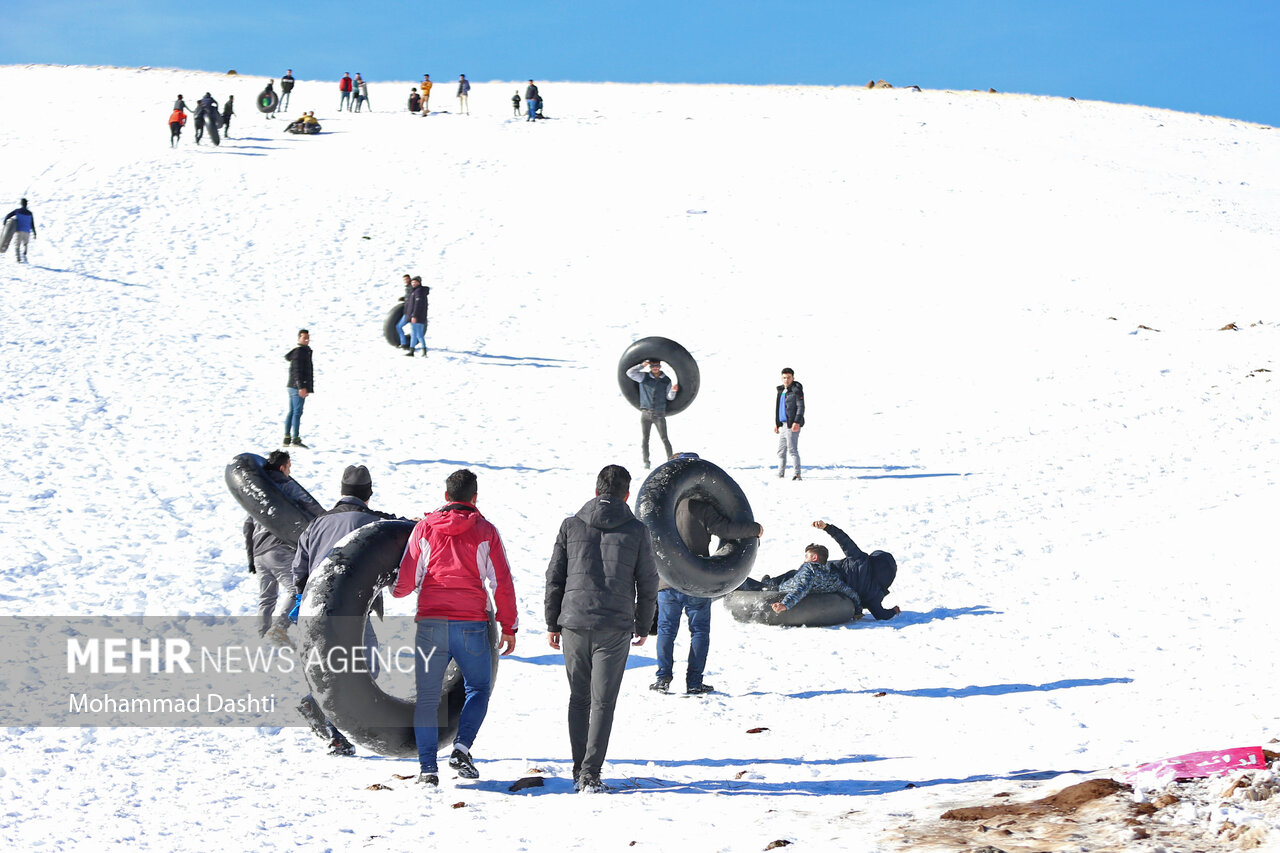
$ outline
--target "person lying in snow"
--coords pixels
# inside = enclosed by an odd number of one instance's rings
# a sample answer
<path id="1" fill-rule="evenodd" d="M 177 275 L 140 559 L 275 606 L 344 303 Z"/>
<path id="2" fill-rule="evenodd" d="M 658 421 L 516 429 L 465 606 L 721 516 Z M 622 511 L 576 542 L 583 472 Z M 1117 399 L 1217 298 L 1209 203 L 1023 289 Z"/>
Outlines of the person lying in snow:
<path id="1" fill-rule="evenodd" d="M 882 603 L 896 577 L 896 561 L 889 552 L 877 551 L 868 554 L 860 549 L 847 534 L 835 525 L 819 520 L 812 524 L 832 536 L 845 554 L 845 559 L 828 561 L 828 551 L 824 546 L 812 544 L 806 547 L 805 566 L 772 579 L 767 575 L 760 581 L 748 579 L 738 588 L 751 591 L 778 590 L 789 593 L 787 597 L 772 606 L 776 613 L 792 608 L 807 595 L 822 592 L 836 592 L 850 597 L 878 620 L 888 620 L 902 612 L 899 606 L 885 610 Z M 833 575 L 838 585 L 826 573 Z"/>

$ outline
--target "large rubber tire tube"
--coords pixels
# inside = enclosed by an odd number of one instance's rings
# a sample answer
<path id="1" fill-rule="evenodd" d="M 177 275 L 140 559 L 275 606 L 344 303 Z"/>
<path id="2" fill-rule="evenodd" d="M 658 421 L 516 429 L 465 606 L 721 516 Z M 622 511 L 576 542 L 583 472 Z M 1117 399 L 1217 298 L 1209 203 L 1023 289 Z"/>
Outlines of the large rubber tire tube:
<path id="1" fill-rule="evenodd" d="M 641 339 L 630 345 L 623 353 L 618 363 L 617 373 L 618 383 L 623 395 L 634 408 L 639 408 L 639 384 L 626 376 L 628 369 L 647 360 L 660 360 L 670 366 L 678 381 L 679 388 L 676 398 L 667 404 L 666 415 L 678 414 L 688 407 L 697 396 L 700 385 L 700 374 L 698 366 L 692 355 L 680 344 L 667 338 L 654 336 Z"/>
<path id="2" fill-rule="evenodd" d="M 255 520 L 289 545 L 296 546 L 302 534 L 314 517 L 302 507 L 296 504 L 268 477 L 265 467 L 266 461 L 263 457 L 250 453 L 244 453 L 235 457 L 225 470 L 224 479 L 233 497 Z"/>
<path id="3" fill-rule="evenodd" d="M 735 620 L 777 626 L 808 627 L 834 626 L 857 620 L 861 615 L 861 609 L 850 599 L 845 596 L 833 593 L 808 595 L 793 608 L 777 613 L 772 610 L 771 605 L 782 600 L 786 594 L 779 591 L 740 591 L 730 592 L 724 599 L 724 604 Z"/>
<path id="4" fill-rule="evenodd" d="M 385 318 L 383 330 L 384 336 L 388 343 L 397 348 L 401 348 L 401 343 L 398 331 L 405 309 L 405 303 L 402 299 L 388 312 Z"/>
<path id="5" fill-rule="evenodd" d="M 388 695 L 362 666 L 344 666 L 343 662 L 352 660 L 347 650 L 363 648 L 364 627 L 377 592 L 392 582 L 415 523 L 388 519 L 356 529 L 339 542 L 308 580 L 299 616 L 300 651 L 304 674 L 315 698 L 329 720 L 353 742 L 374 752 L 391 757 L 416 758 L 418 754 L 413 726 L 414 700 Z M 438 710 L 438 748 L 450 746 L 456 736 L 465 693 L 460 670 L 451 662 L 445 673 L 441 700 Z M 498 666 L 497 625 L 490 620 L 491 676 L 496 683 Z M 393 646 L 414 646 L 413 636 L 393 638 Z"/>
<path id="6" fill-rule="evenodd" d="M 718 551 L 706 559 L 694 554 L 678 533 L 675 521 L 676 506 L 686 497 L 698 497 L 711 503 L 733 522 L 750 522 L 754 520 L 747 498 L 735 481 L 718 466 L 699 458 L 675 458 L 655 468 L 640 488 L 636 501 L 636 515 L 648 528 L 655 555 L 659 575 L 671 587 L 688 595 L 715 598 L 734 590 L 748 577 L 758 549 L 758 538 L 722 542 Z"/>
<path id="7" fill-rule="evenodd" d="M 260 111 L 265 114 L 269 114 L 275 112 L 279 104 L 279 97 L 273 89 L 264 89 L 259 95 L 257 99 L 257 106 Z"/>

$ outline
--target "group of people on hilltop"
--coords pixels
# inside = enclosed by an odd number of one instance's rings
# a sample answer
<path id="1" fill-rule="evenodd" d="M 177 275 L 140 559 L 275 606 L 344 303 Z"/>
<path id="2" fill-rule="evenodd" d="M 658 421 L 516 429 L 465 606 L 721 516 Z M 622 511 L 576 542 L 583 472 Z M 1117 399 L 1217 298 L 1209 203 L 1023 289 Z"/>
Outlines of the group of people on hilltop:
<path id="1" fill-rule="evenodd" d="M 234 95 L 230 95 L 220 110 L 218 103 L 208 91 L 197 102 L 195 108 L 188 107 L 182 94 L 178 94 L 169 117 L 170 139 L 171 147 L 176 147 L 187 121 L 187 115 L 191 114 L 194 119 L 196 145 L 200 144 L 205 132 L 206 126 L 221 130 L 222 136 L 230 138 L 229 129 L 234 110 Z M 214 143 L 218 145 L 220 141 L 218 137 L 210 135 Z"/>

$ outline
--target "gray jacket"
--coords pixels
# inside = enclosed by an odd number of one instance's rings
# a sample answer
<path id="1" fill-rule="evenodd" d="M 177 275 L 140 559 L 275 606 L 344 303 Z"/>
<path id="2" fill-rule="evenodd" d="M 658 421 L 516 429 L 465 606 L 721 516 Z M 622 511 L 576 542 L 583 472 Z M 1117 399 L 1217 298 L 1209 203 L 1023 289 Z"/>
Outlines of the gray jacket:
<path id="1" fill-rule="evenodd" d="M 710 502 L 694 497 L 682 499 L 677 505 L 675 512 L 675 523 L 678 534 L 694 555 L 705 558 L 710 557 L 710 542 L 713 535 L 723 540 L 734 540 L 758 537 L 760 526 L 755 522 L 735 523 L 725 516 Z M 671 588 L 669 584 L 660 579 L 659 590 Z"/>
<path id="2" fill-rule="evenodd" d="M 558 633 L 562 629 L 623 631 L 643 636 L 648 634 L 655 613 L 658 578 L 648 531 L 635 517 L 623 498 L 601 495 L 587 502 L 576 515 L 562 522 L 546 574 L 545 617 L 549 632 Z"/>
<path id="3" fill-rule="evenodd" d="M 301 537 L 292 564 L 292 572 L 297 593 L 302 593 L 310 575 L 323 561 L 333 547 L 351 531 L 378 520 L 398 518 L 393 515 L 369 509 L 366 503 L 355 496 L 343 496 L 332 509 L 315 519 Z"/>
<path id="4" fill-rule="evenodd" d="M 246 518 L 243 527 L 250 566 L 285 568 L 290 566 L 294 556 L 295 547 L 284 541 L 250 516 Z M 268 469 L 265 473 L 268 478 L 279 487 L 289 500 L 315 518 L 325 511 L 300 484 L 278 470 Z"/>

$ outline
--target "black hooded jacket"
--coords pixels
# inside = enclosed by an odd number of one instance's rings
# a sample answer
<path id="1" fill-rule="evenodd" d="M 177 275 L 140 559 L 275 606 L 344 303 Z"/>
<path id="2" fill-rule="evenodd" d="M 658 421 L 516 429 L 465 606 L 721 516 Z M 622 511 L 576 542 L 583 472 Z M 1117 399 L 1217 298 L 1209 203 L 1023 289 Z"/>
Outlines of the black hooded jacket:
<path id="1" fill-rule="evenodd" d="M 549 632 L 558 633 L 562 629 L 623 631 L 643 636 L 648 634 L 656 608 L 658 577 L 648 532 L 622 498 L 602 494 L 587 502 L 576 515 L 565 519 L 560 528 L 546 575 L 545 616 Z"/>
<path id="2" fill-rule="evenodd" d="M 288 388 L 304 389 L 309 393 L 314 392 L 313 379 L 312 351 L 309 345 L 299 345 L 284 356 L 290 362 Z"/>

